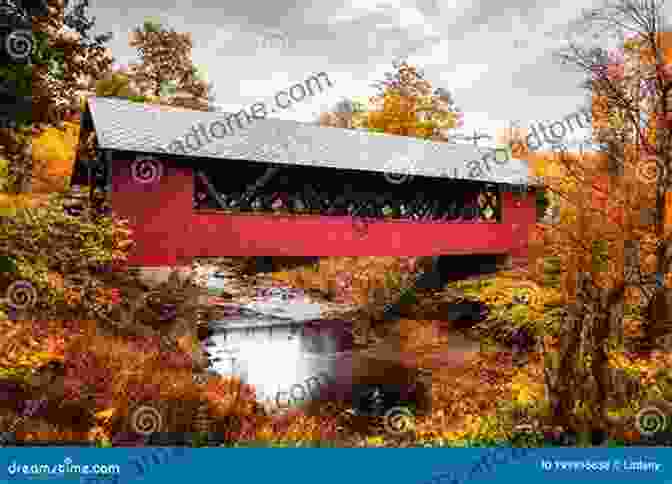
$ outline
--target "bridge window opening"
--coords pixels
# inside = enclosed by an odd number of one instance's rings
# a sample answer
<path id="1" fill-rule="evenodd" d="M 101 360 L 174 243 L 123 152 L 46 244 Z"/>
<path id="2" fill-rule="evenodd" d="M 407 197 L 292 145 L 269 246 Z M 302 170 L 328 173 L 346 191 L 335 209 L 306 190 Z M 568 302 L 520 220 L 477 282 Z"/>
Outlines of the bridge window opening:
<path id="1" fill-rule="evenodd" d="M 234 161 L 235 167 L 225 168 L 202 165 L 196 167 L 194 206 L 195 210 L 215 210 L 232 213 L 303 214 L 342 216 L 436 222 L 501 222 L 501 198 L 496 186 L 472 181 L 416 176 L 393 184 L 381 173 L 353 170 L 343 170 L 326 167 L 272 165 L 263 163 Z"/>

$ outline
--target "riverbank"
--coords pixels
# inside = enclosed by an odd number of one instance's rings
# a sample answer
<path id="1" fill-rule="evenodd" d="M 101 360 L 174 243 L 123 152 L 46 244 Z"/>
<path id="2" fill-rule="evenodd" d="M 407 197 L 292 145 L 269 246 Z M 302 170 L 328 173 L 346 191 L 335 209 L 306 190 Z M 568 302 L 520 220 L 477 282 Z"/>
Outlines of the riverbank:
<path id="1" fill-rule="evenodd" d="M 382 308 L 404 288 L 401 262 L 392 258 L 350 258 L 322 260 L 317 265 L 261 274 L 247 274 L 240 262 L 232 258 L 215 266 L 227 282 L 215 291 L 205 291 L 197 297 L 203 307 L 184 314 L 182 331 L 166 331 L 165 323 L 143 334 L 114 334 L 95 322 L 5 321 L 1 332 L 9 337 L 0 343 L 3 390 L 9 396 L 0 407 L 0 429 L 14 429 L 16 440 L 88 441 L 103 445 L 146 445 L 171 435 L 193 436 L 188 445 L 208 445 L 450 446 L 509 440 L 522 432 L 533 440 L 530 445 L 542 445 L 551 429 L 544 428 L 543 351 L 552 351 L 557 342 L 549 334 L 542 348 L 532 348 L 524 363 L 517 362 L 505 342 L 495 347 L 472 340 L 447 317 L 447 305 L 466 292 L 453 288 L 415 293 L 400 306 L 397 318 L 386 317 Z M 363 383 L 379 383 L 384 375 L 399 377 L 418 372 L 431 392 L 431 408 L 416 417 L 412 431 L 393 436 L 381 422 L 353 415 L 351 402 L 320 402 L 311 407 L 272 415 L 256 402 L 254 389 L 230 378 L 198 368 L 195 357 L 207 332 L 197 330 L 207 321 L 230 315 L 234 308 L 254 303 L 261 295 L 282 304 L 283 287 L 302 292 L 308 302 L 326 308 L 323 318 L 350 321 L 358 357 Z M 623 367 L 636 368 L 642 385 L 654 385 L 657 370 L 672 367 L 671 353 L 659 352 L 651 355 L 624 355 Z M 51 361 L 61 362 L 64 368 L 54 383 L 44 385 L 30 371 Z M 613 434 L 625 443 L 640 442 L 631 414 Z M 339 292 L 336 274 L 345 274 L 353 290 Z M 27 403 L 47 399 L 48 405 L 27 416 Z M 625 332 L 637 331 L 635 325 L 628 319 Z"/>

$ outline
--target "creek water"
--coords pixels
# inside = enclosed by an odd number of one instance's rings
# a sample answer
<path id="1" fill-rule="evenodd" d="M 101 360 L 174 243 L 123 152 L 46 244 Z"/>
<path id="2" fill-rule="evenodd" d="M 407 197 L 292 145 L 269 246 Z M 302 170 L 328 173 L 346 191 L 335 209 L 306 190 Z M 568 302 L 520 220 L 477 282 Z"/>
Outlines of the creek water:
<path id="1" fill-rule="evenodd" d="M 353 338 L 348 329 L 351 323 L 340 320 L 326 320 L 321 317 L 324 309 L 321 304 L 310 301 L 301 290 L 282 287 L 257 290 L 257 296 L 247 303 L 235 303 L 224 305 L 227 315 L 224 319 L 209 322 L 213 335 L 204 341 L 205 349 L 210 354 L 211 370 L 222 375 L 239 377 L 243 381 L 255 387 L 259 401 L 271 408 L 298 405 L 324 395 L 327 382 L 335 382 L 337 378 L 345 385 L 351 372 L 348 361 L 353 348 Z M 211 289 L 224 287 L 222 280 L 211 277 L 208 285 Z"/>
<path id="2" fill-rule="evenodd" d="M 308 299 L 302 290 L 284 287 L 257 289 L 257 295 L 244 303 L 223 303 L 226 314 L 225 318 L 209 322 L 213 335 L 204 341 L 205 350 L 209 353 L 212 371 L 224 376 L 237 376 L 244 382 L 254 386 L 260 403 L 271 409 L 299 406 L 316 398 L 352 398 L 353 375 L 359 371 L 376 373 L 378 378 L 383 378 L 403 367 L 401 352 L 398 345 L 388 345 L 388 356 L 366 359 L 361 350 L 354 349 L 351 322 L 323 317 L 325 305 Z M 468 341 L 456 334 L 450 345 L 439 350 L 435 361 L 439 364 L 460 362 L 466 354 L 478 351 L 478 342 Z M 228 281 L 210 276 L 208 283 L 210 289 L 224 289 Z M 387 361 L 381 366 L 381 360 Z"/>

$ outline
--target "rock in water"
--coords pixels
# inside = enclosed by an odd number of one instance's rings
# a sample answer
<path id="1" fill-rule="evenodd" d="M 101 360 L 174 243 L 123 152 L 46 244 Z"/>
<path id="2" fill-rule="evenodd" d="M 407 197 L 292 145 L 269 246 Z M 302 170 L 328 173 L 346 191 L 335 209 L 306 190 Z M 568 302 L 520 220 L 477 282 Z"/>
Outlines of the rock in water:
<path id="1" fill-rule="evenodd" d="M 442 280 L 440 272 L 436 271 L 426 271 L 421 274 L 418 278 L 416 282 L 416 289 L 422 290 L 441 289 L 442 287 Z"/>
<path id="2" fill-rule="evenodd" d="M 367 384 L 363 385 L 355 385 L 353 393 L 353 398 L 352 407 L 358 415 L 374 417 L 381 417 L 389 410 L 394 407 L 401 406 L 414 408 L 419 405 L 415 384 Z"/>
<path id="3" fill-rule="evenodd" d="M 486 305 L 478 301 L 471 301 L 466 300 L 458 302 L 449 303 L 447 309 L 447 319 L 453 322 L 466 323 L 471 323 L 475 324 L 484 320 L 487 316 L 488 310 Z"/>

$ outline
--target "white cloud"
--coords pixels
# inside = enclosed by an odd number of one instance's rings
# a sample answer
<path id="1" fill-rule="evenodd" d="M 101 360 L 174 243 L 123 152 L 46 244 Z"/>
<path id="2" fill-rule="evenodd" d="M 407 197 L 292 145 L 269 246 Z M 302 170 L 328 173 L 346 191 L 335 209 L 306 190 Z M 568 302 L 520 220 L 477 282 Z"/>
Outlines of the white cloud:
<path id="1" fill-rule="evenodd" d="M 391 1 L 386 2 L 378 0 L 354 0 L 347 6 L 337 9 L 335 13 L 328 17 L 328 23 L 333 24 L 343 22 L 350 22 L 364 17 L 373 13 L 385 11 L 399 3 Z M 324 14 L 324 10 L 322 7 L 322 11 Z"/>
<path id="2" fill-rule="evenodd" d="M 578 16 L 586 1 L 571 0 L 560 5 L 551 0 L 514 6 L 509 2 L 465 2 L 428 0 L 424 3 L 408 0 L 338 0 L 334 2 L 292 2 L 277 0 L 259 8 L 259 2 L 236 2 L 222 15 L 221 7 L 190 8 L 181 3 L 145 8 L 92 7 L 91 13 L 98 18 L 97 33 L 113 29 L 115 36 L 109 45 L 119 63 L 138 62 L 136 50 L 128 46 L 127 34 L 148 15 L 159 15 L 161 22 L 182 32 L 190 32 L 194 41 L 193 59 L 197 67 L 208 70 L 208 79 L 214 84 L 216 99 L 225 109 L 237 111 L 288 87 L 315 72 L 326 71 L 335 82 L 333 87 L 276 115 L 297 119 L 313 119 L 315 114 L 341 99 L 377 93 L 368 85 L 383 78 L 384 71 L 392 71 L 392 58 L 407 52 L 409 61 L 423 69 L 435 88 L 444 87 L 453 92 L 456 102 L 465 112 L 465 129 L 507 126 L 506 117 L 519 118 L 525 126 L 528 120 L 543 117 L 563 119 L 581 99 L 583 92 L 575 87 L 579 80 L 551 62 L 551 51 L 559 47 L 560 36 L 551 36 L 544 33 L 563 30 L 567 21 Z M 288 46 L 259 47 L 259 38 L 276 31 L 290 34 Z M 122 12 L 130 10 L 135 14 L 130 17 Z"/>
<path id="3" fill-rule="evenodd" d="M 487 64 L 463 64 L 456 67 L 453 72 L 442 74 L 438 77 L 451 89 L 471 88 L 472 84 L 479 80 L 490 70 L 491 66 Z M 457 103 L 459 106 L 459 101 Z"/>

